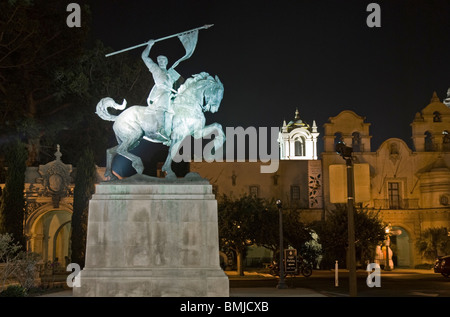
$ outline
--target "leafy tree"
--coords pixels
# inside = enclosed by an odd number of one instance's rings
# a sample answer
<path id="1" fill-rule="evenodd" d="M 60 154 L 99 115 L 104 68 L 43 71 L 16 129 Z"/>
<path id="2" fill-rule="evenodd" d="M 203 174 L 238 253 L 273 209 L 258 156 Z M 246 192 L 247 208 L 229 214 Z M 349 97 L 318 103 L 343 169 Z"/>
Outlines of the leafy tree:
<path id="1" fill-rule="evenodd" d="M 255 231 L 252 232 L 254 239 L 256 245 L 261 246 L 270 250 L 275 253 L 279 248 L 279 213 L 274 200 L 266 200 L 259 198 L 257 198 L 260 204 L 260 205 L 256 211 L 255 219 L 258 224 L 258 226 Z"/>
<path id="2" fill-rule="evenodd" d="M 65 157 L 69 157 L 69 160 L 77 161 L 82 150 L 81 146 L 87 146 L 95 150 L 94 154 L 97 162 L 105 157 L 105 148 L 114 146 L 116 142 L 112 128 L 112 123 L 101 119 L 95 114 L 95 107 L 102 97 L 110 97 L 120 103 L 126 98 L 128 106 L 137 105 L 146 105 L 146 98 L 153 84 L 153 80 L 150 73 L 140 58 L 126 53 L 106 58 L 105 55 L 113 50 L 104 46 L 102 42 L 96 41 L 92 47 L 86 50 L 69 64 L 56 69 L 56 77 L 59 88 L 56 93 L 58 99 L 66 101 L 67 105 L 66 112 L 61 117 L 59 121 L 64 123 L 56 137 L 57 143 L 66 149 Z"/>
<path id="3" fill-rule="evenodd" d="M 293 209 L 283 210 L 283 230 L 285 242 L 285 248 L 289 245 L 296 249 L 299 256 L 300 256 L 309 263 L 315 263 L 317 258 L 322 254 L 322 251 L 320 245 L 318 245 L 319 241 L 314 241 L 313 235 L 314 231 L 306 225 L 300 220 L 300 214 L 297 210 Z"/>
<path id="4" fill-rule="evenodd" d="M 301 250 L 305 242 L 311 239 L 310 231 L 300 220 L 300 216 L 297 210 L 288 209 L 283 211 L 283 230 L 286 242 L 293 247 L 299 251 Z"/>
<path id="5" fill-rule="evenodd" d="M 227 196 L 223 194 L 218 205 L 218 223 L 221 248 L 226 251 L 231 250 L 235 252 L 237 260 L 237 270 L 239 275 L 244 275 L 243 268 L 243 258 L 246 252 L 248 246 L 253 244 L 253 240 L 250 239 L 252 226 L 253 210 L 247 206 L 243 206 L 245 202 L 248 202 L 248 197 L 240 198 L 241 202 L 232 200 Z"/>
<path id="6" fill-rule="evenodd" d="M 318 234 L 322 244 L 324 257 L 322 263 L 326 267 L 333 267 L 336 260 L 342 263 L 347 263 L 346 259 L 348 243 L 348 218 L 346 205 L 336 205 L 337 208 L 329 213 L 326 220 L 313 223 L 311 226 Z M 357 262 L 363 263 L 367 260 L 373 261 L 374 251 L 378 243 L 384 239 L 385 234 L 384 230 L 385 226 L 380 219 L 378 212 L 368 210 L 367 208 L 355 208 L 355 240 L 356 258 Z"/>
<path id="7" fill-rule="evenodd" d="M 283 250 L 290 246 L 296 249 L 301 257 L 309 262 L 313 263 L 321 253 L 317 248 L 315 244 L 314 247 L 310 242 L 313 238 L 313 231 L 301 221 L 299 212 L 297 209 L 287 208 L 282 208 L 283 232 Z M 265 229 L 264 232 L 260 231 L 261 235 L 254 241 L 258 245 L 270 249 L 273 253 L 273 257 L 275 261 L 279 262 L 279 252 L 280 248 L 279 243 L 279 212 L 275 205 L 274 199 L 267 204 L 271 208 L 267 208 L 265 213 L 261 219 L 260 222 Z"/>
<path id="8" fill-rule="evenodd" d="M 279 212 L 274 200 L 267 200 L 253 196 L 245 195 L 237 199 L 233 199 L 228 196 L 224 195 L 219 198 L 218 211 L 220 244 L 223 251 L 231 250 L 236 253 L 237 259 L 238 273 L 243 276 L 243 260 L 246 254 L 247 247 L 251 245 L 257 245 L 271 250 L 276 258 L 279 256 L 280 245 L 279 244 Z M 289 209 L 283 209 L 283 239 L 284 244 L 283 249 L 290 245 L 300 251 L 305 251 L 305 243 L 312 239 L 311 232 L 300 220 L 298 211 Z"/>
<path id="9" fill-rule="evenodd" d="M 24 213 L 25 209 L 24 188 L 27 152 L 23 144 L 18 140 L 6 147 L 6 165 L 7 163 L 6 181 L 5 186 L 0 199 L 0 233 L 11 233 L 14 239 L 20 243 L 25 248 L 25 238 L 23 232 Z"/>
<path id="10" fill-rule="evenodd" d="M 78 162 L 75 179 L 74 198 L 72 221 L 71 248 L 71 261 L 80 265 L 80 267 L 84 267 L 85 259 L 86 241 L 89 200 L 95 191 L 96 175 L 96 168 L 92 152 L 90 149 L 86 149 Z"/>
<path id="11" fill-rule="evenodd" d="M 51 115 L 59 113 L 67 107 L 56 98 L 55 75 L 55 69 L 64 65 L 70 61 L 82 51 L 84 41 L 88 32 L 89 12 L 87 7 L 83 5 L 83 26 L 79 28 L 70 28 L 66 26 L 67 13 L 66 9 L 67 3 L 59 0 L 12 0 L 0 2 L 0 133 L 5 137 L 9 137 L 19 134 L 28 143 L 28 165 L 33 165 L 40 162 L 41 140 L 51 132 L 51 123 L 56 122 Z"/>
<path id="12" fill-rule="evenodd" d="M 416 246 L 424 258 L 431 260 L 435 260 L 439 256 L 446 255 L 450 254 L 450 239 L 447 228 L 443 227 L 439 227 L 435 228 L 429 228 L 425 230 L 417 242 Z"/>
<path id="13" fill-rule="evenodd" d="M 266 221 L 262 221 L 267 213 L 268 208 L 267 203 L 263 200 L 253 196 L 245 195 L 237 199 L 233 199 L 223 194 L 219 200 L 218 207 L 218 220 L 220 243 L 221 248 L 226 251 L 231 250 L 236 253 L 237 261 L 237 268 L 239 275 L 244 275 L 243 260 L 245 256 L 248 246 L 255 244 L 259 240 L 271 245 L 274 243 L 262 237 L 266 234 L 270 234 L 274 230 L 267 230 Z"/>
<path id="14" fill-rule="evenodd" d="M 59 0 L 9 0 L 0 2 L 0 135 L 4 140 L 18 135 L 27 145 L 29 154 L 27 164 L 29 166 L 46 163 L 53 158 L 52 151 L 55 143 L 60 144 L 67 162 L 78 162 L 84 146 L 92 148 L 97 162 L 105 159 L 105 149 L 116 144 L 111 123 L 100 119 L 95 113 L 95 107 L 101 98 L 110 97 L 120 102 L 125 98 L 129 105 L 145 105 L 147 96 L 153 84 L 152 76 L 136 52 L 125 53 L 106 58 L 105 54 L 113 51 L 98 41 L 94 42 L 89 37 L 91 18 L 89 5 L 82 5 L 82 28 L 69 28 L 66 24 L 67 13 L 66 9 L 67 3 Z"/>

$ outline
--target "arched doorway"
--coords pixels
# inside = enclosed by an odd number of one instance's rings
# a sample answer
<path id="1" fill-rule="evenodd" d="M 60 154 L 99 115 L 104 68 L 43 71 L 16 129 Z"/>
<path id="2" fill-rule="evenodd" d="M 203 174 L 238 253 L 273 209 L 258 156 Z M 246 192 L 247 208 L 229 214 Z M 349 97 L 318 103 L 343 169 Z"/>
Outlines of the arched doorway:
<path id="1" fill-rule="evenodd" d="M 409 268 L 411 265 L 411 254 L 410 237 L 408 233 L 404 228 L 397 226 L 392 226 L 392 234 L 390 237 L 393 253 L 393 257 L 394 267 L 405 268 Z"/>
<path id="2" fill-rule="evenodd" d="M 67 210 L 62 210 L 46 209 L 44 206 L 30 216 L 27 222 L 26 233 L 29 238 L 28 245 L 28 250 L 40 254 L 44 263 L 58 261 L 60 265 L 65 265 L 70 256 L 70 249 L 69 245 L 71 232 L 71 224 L 72 212 Z"/>
<path id="3" fill-rule="evenodd" d="M 71 220 L 69 220 L 64 223 L 60 225 L 58 229 L 55 232 L 53 239 L 53 251 L 54 261 L 58 262 L 65 267 L 70 263 L 71 250 L 70 249 L 71 224 Z"/>

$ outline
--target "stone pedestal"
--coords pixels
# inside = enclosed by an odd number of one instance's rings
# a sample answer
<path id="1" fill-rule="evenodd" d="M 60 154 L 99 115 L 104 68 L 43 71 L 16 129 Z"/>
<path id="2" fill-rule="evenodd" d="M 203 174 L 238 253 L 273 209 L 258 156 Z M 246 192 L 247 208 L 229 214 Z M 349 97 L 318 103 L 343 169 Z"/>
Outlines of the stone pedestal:
<path id="1" fill-rule="evenodd" d="M 217 203 L 208 182 L 192 172 L 183 179 L 169 180 L 140 175 L 136 175 L 124 180 L 98 184 L 89 205 L 86 258 L 85 268 L 80 272 L 81 287 L 73 287 L 73 296 L 149 296 L 156 297 L 163 296 L 216 297 L 229 296 L 229 281 L 219 264 Z"/>

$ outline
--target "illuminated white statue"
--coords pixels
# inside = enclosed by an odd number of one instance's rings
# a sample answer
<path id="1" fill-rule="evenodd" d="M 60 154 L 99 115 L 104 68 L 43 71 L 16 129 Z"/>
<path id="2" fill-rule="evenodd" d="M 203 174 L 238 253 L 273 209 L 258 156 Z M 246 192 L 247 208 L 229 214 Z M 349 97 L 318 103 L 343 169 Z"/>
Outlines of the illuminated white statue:
<path id="1" fill-rule="evenodd" d="M 195 49 L 198 37 L 198 29 L 184 34 L 178 35 L 187 53 L 180 59 L 174 63 L 170 69 L 167 69 L 168 59 L 166 56 L 161 55 L 157 57 L 157 63 L 154 62 L 149 56 L 150 51 L 156 40 L 150 40 L 146 48 L 142 54 L 142 59 L 152 74 L 154 82 L 154 86 L 151 90 L 147 99 L 147 103 L 150 111 L 160 111 L 162 116 L 161 122 L 162 126 L 158 132 L 167 140 L 163 143 L 166 145 L 170 145 L 170 137 L 173 114 L 171 107 L 171 100 L 177 92 L 173 88 L 176 81 L 180 78 L 180 74 L 175 71 L 175 67 L 182 61 L 190 57 Z"/>
<path id="2" fill-rule="evenodd" d="M 205 118 L 203 112 L 207 111 L 214 112 L 218 111 L 223 95 L 224 89 L 222 84 L 217 76 L 213 77 L 205 72 L 194 75 L 175 91 L 174 84 L 181 76 L 173 69 L 182 61 L 190 57 L 194 51 L 197 41 L 199 29 L 209 28 L 211 24 L 206 26 L 152 41 L 106 55 L 109 56 L 141 46 L 148 45 L 142 54 L 142 58 L 154 78 L 154 84 L 147 99 L 147 106 L 133 106 L 125 110 L 126 100 L 120 106 L 111 97 L 103 98 L 97 105 L 96 113 L 104 120 L 115 121 L 113 128 L 118 142 L 117 146 L 107 150 L 107 156 L 105 176 L 110 179 L 115 179 L 111 169 L 114 156 L 119 154 L 129 159 L 137 173 L 142 174 L 144 169 L 142 161 L 139 157 L 129 152 L 143 138 L 156 143 L 162 143 L 170 147 L 168 156 L 162 169 L 169 178 L 176 176 L 171 168 L 172 159 L 177 152 L 184 138 L 189 135 L 195 138 L 201 138 L 215 132 L 214 147 L 216 153 L 223 145 L 225 138 L 221 125 L 217 123 L 205 126 Z M 168 59 L 164 56 L 157 56 L 157 64 L 149 57 L 149 53 L 154 43 L 177 35 L 186 50 L 185 55 L 174 63 L 171 68 L 167 69 Z M 107 108 L 113 108 L 117 110 L 124 110 L 120 115 L 116 116 L 109 113 Z"/>
<path id="3" fill-rule="evenodd" d="M 180 76 L 179 74 L 175 72 L 172 67 L 170 72 L 167 70 L 168 58 L 162 55 L 157 57 L 157 64 L 148 56 L 150 50 L 154 43 L 152 39 L 142 54 L 142 58 L 152 74 L 155 83 L 148 96 L 147 103 L 151 111 L 160 111 L 163 117 L 162 123 L 162 127 L 159 131 L 163 137 L 169 140 L 170 138 L 170 127 L 172 120 L 172 113 L 169 109 L 171 98 L 173 94 L 173 86 Z M 170 145 L 166 141 L 165 144 Z"/>
<path id="4" fill-rule="evenodd" d="M 225 140 L 225 136 L 221 125 L 217 123 L 205 126 L 205 121 L 204 111 L 217 112 L 223 97 L 224 88 L 218 77 L 214 78 L 207 73 L 203 72 L 187 79 L 185 83 L 178 89 L 178 93 L 171 104 L 173 115 L 173 121 L 170 138 L 171 142 L 168 156 L 161 170 L 167 173 L 166 177 L 176 177 L 171 168 L 172 158 L 176 153 L 184 138 L 189 135 L 197 139 L 215 132 L 214 145 L 215 151 L 222 147 Z M 110 114 L 107 109 L 112 108 L 119 110 L 125 109 L 126 103 L 125 99 L 122 105 L 118 104 L 111 98 L 107 97 L 102 99 L 97 105 L 97 113 L 103 120 L 115 121 L 113 128 L 118 142 L 117 146 L 107 150 L 107 156 L 105 177 L 114 178 L 111 170 L 112 160 L 117 153 L 127 158 L 132 162 L 132 166 L 139 174 L 143 173 L 144 167 L 141 159 L 128 151 L 139 143 L 140 139 L 144 138 L 152 142 L 159 143 L 167 141 L 159 132 L 161 116 L 160 111 L 150 111 L 149 106 L 133 106 L 126 109 L 118 116 Z"/>

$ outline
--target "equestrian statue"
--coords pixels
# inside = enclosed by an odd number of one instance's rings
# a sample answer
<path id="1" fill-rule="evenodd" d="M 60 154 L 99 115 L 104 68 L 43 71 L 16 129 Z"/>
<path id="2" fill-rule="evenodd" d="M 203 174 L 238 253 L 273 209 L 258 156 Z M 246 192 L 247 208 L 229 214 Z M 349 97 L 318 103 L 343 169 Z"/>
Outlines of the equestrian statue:
<path id="1" fill-rule="evenodd" d="M 117 139 L 118 145 L 107 150 L 105 177 L 109 180 L 117 179 L 112 170 L 112 162 L 115 155 L 119 154 L 130 160 L 138 175 L 143 173 L 144 167 L 141 158 L 129 152 L 133 148 L 137 146 L 142 138 L 155 143 L 162 143 L 169 147 L 169 152 L 161 171 L 166 172 L 166 178 L 177 178 L 171 167 L 172 161 L 185 137 L 192 136 L 197 139 L 215 132 L 214 147 L 216 154 L 225 141 L 225 135 L 220 124 L 214 123 L 206 126 L 204 112 L 217 112 L 223 97 L 224 87 L 218 77 L 214 77 L 205 72 L 193 75 L 189 78 L 175 91 L 174 85 L 181 76 L 174 69 L 181 61 L 190 57 L 194 51 L 197 41 L 199 29 L 208 28 L 212 25 L 206 25 L 202 27 L 156 40 L 152 40 L 140 45 L 106 55 L 110 56 L 131 49 L 145 45 L 147 46 L 142 54 L 142 58 L 153 77 L 154 85 L 148 96 L 146 106 L 137 105 L 126 108 L 127 104 L 126 100 L 119 104 L 109 97 L 101 99 L 97 105 L 96 110 L 97 115 L 104 120 L 114 121 L 113 128 Z M 148 56 L 153 45 L 157 42 L 177 35 L 186 50 L 185 55 L 173 64 L 171 68 L 167 70 L 168 60 L 166 56 L 158 56 L 156 63 Z M 123 110 L 119 115 L 110 114 L 108 108 Z"/>

